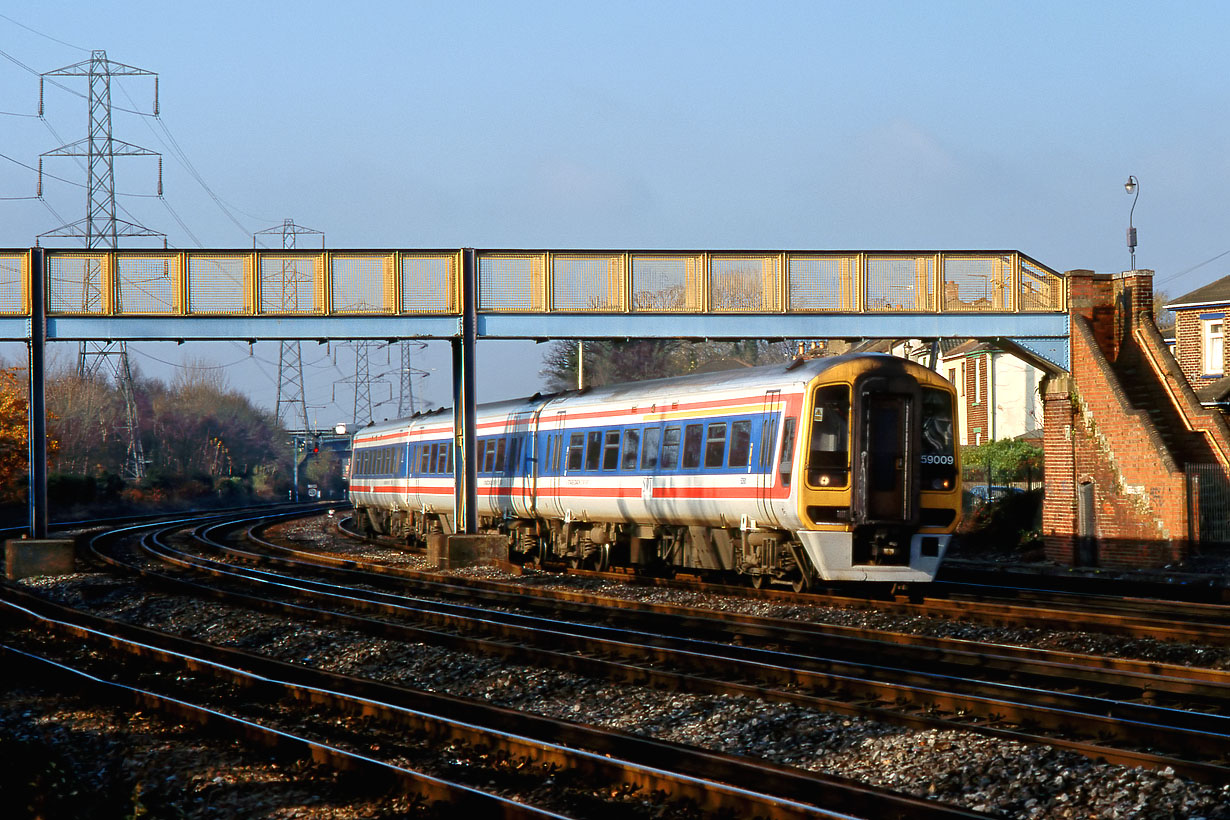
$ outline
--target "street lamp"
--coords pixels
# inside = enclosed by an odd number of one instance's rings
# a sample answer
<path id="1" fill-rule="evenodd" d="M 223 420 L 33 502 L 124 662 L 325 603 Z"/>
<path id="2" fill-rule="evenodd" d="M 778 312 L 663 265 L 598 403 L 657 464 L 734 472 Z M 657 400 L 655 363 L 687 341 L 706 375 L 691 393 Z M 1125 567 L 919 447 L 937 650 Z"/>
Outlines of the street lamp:
<path id="1" fill-rule="evenodd" d="M 1135 255 L 1135 251 L 1137 244 L 1137 237 L 1136 230 L 1133 225 L 1134 209 L 1139 196 L 1139 182 L 1133 175 L 1129 175 L 1128 179 L 1124 186 L 1125 190 L 1128 194 L 1135 194 L 1129 217 L 1129 226 L 1127 230 L 1127 243 L 1131 256 L 1131 270 L 1136 270 Z"/>

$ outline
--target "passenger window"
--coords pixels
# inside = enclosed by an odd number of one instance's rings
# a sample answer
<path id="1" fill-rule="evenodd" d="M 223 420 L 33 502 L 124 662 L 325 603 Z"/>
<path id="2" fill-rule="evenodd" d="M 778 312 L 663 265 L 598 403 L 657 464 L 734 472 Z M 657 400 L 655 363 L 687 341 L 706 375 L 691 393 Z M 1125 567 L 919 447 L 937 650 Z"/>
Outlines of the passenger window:
<path id="1" fill-rule="evenodd" d="M 704 461 L 706 469 L 715 468 L 721 468 L 725 452 L 727 423 L 711 423 L 708 427 L 705 449 L 705 457 Z"/>
<path id="2" fill-rule="evenodd" d="M 584 436 L 580 433 L 573 433 L 570 437 L 568 452 L 567 470 L 580 470 L 582 467 L 584 452 Z"/>
<path id="3" fill-rule="evenodd" d="M 658 464 L 658 453 L 661 436 L 661 428 L 647 428 L 645 431 L 641 456 L 641 466 L 643 470 L 650 470 L 656 468 Z"/>
<path id="4" fill-rule="evenodd" d="M 545 457 L 542 463 L 542 467 L 541 472 L 545 474 L 550 472 L 554 453 L 555 443 L 555 436 L 547 436 L 546 441 L 546 452 Z"/>
<path id="5" fill-rule="evenodd" d="M 762 470 L 768 470 L 772 462 L 772 454 L 776 440 L 777 417 L 768 419 L 762 424 L 761 437 L 761 456 L 760 465 Z"/>
<path id="6" fill-rule="evenodd" d="M 795 418 L 787 418 L 784 423 L 782 444 L 778 470 L 784 487 L 789 487 L 791 483 L 794 449 Z"/>
<path id="7" fill-rule="evenodd" d="M 520 453 L 522 437 L 518 436 L 513 436 L 509 441 L 505 472 L 510 475 L 516 474 L 519 468 L 518 459 Z"/>
<path id="8" fill-rule="evenodd" d="M 496 473 L 504 473 L 506 464 L 505 460 L 507 448 L 507 440 L 503 437 L 494 442 L 495 450 L 492 471 Z"/>
<path id="9" fill-rule="evenodd" d="M 637 466 L 637 457 L 640 444 L 640 434 L 638 430 L 632 429 L 624 431 L 621 465 L 621 469 L 627 471 L 635 471 Z"/>
<path id="10" fill-rule="evenodd" d="M 661 468 L 668 470 L 673 470 L 677 467 L 679 454 L 680 438 L 680 429 L 678 426 L 666 427 L 663 441 L 661 461 Z"/>
<path id="11" fill-rule="evenodd" d="M 445 442 L 434 446 L 439 449 L 436 454 L 436 472 L 440 474 L 452 473 L 452 448 L 450 442 Z"/>
<path id="12" fill-rule="evenodd" d="M 751 421 L 743 420 L 731 423 L 731 440 L 727 464 L 731 467 L 747 467 L 750 462 L 751 438 Z"/>
<path id="13" fill-rule="evenodd" d="M 562 443 L 563 439 L 562 435 L 555 436 L 555 441 L 556 443 L 554 457 L 552 463 L 552 472 L 558 475 L 561 458 L 561 452 L 563 448 Z"/>
<path id="14" fill-rule="evenodd" d="M 420 473 L 426 474 L 430 472 L 432 464 L 431 450 L 431 446 L 425 444 L 420 446 Z"/>
<path id="15" fill-rule="evenodd" d="M 619 463 L 620 441 L 620 431 L 606 431 L 602 462 L 602 470 L 607 471 L 616 469 Z"/>
<path id="16" fill-rule="evenodd" d="M 585 470 L 597 470 L 599 467 L 602 445 L 602 433 L 599 431 L 593 431 L 588 434 L 586 446 L 586 451 Z"/>
<path id="17" fill-rule="evenodd" d="M 703 434 L 703 427 L 700 423 L 685 426 L 682 465 L 684 469 L 694 469 L 699 467 L 701 454 Z"/>

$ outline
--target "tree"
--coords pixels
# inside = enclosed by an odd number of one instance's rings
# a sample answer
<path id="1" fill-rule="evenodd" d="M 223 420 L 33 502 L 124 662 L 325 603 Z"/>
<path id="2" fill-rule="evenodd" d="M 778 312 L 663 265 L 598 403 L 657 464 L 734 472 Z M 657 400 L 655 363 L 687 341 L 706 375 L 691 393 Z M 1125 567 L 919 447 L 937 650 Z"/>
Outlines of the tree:
<path id="1" fill-rule="evenodd" d="M 15 368 L 0 369 L 0 501 L 18 502 L 23 499 L 29 467 L 29 442 L 27 424 L 28 399 L 24 379 L 19 378 L 20 371 Z"/>
<path id="2" fill-rule="evenodd" d="M 1173 332 L 1175 321 L 1174 311 L 1166 310 L 1164 306 L 1172 300 L 1169 294 L 1164 291 L 1155 291 L 1153 295 L 1153 307 L 1155 324 L 1161 332 Z"/>
<path id="3" fill-rule="evenodd" d="M 982 445 L 962 448 L 962 458 L 964 467 L 970 474 L 986 476 L 986 470 L 990 469 L 992 481 L 1002 483 L 1025 480 L 1032 478 L 1041 479 L 1043 467 L 1043 449 L 1038 445 L 1021 438 L 1007 438 L 987 442 Z"/>
<path id="4" fill-rule="evenodd" d="M 790 343 L 755 340 L 692 343 L 673 339 L 648 339 L 623 341 L 584 341 L 584 380 L 586 387 L 675 376 L 712 369 L 727 369 L 790 361 L 793 347 Z M 575 389 L 577 385 L 577 365 L 578 343 L 574 340 L 561 340 L 553 343 L 543 360 L 545 365 L 541 372 L 548 390 Z"/>

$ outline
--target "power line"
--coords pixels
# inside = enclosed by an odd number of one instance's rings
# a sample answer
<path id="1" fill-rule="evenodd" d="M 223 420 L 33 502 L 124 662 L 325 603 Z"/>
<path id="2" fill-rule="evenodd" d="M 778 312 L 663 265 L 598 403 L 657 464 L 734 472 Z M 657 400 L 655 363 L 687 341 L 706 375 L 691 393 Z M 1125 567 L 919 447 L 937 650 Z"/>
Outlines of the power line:
<path id="1" fill-rule="evenodd" d="M 1226 250 L 1213 257 L 1177 273 L 1172 274 L 1155 281 L 1155 286 L 1177 279 L 1202 267 L 1230 254 L 1230 250 Z"/>
<path id="2" fill-rule="evenodd" d="M 0 14 L 0 18 L 8 21 L 28 31 L 51 41 L 88 53 L 90 49 L 86 49 L 51 36 L 24 24 L 4 14 Z"/>

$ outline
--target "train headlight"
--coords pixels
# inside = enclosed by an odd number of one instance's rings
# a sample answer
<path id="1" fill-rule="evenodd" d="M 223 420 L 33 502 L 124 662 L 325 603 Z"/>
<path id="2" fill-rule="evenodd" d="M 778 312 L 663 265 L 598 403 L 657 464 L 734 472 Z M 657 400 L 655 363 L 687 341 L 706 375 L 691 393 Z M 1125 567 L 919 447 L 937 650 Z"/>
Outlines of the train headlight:
<path id="1" fill-rule="evenodd" d="M 827 475 L 821 475 L 819 478 L 819 485 L 827 487 L 831 482 L 831 478 Z"/>
<path id="2" fill-rule="evenodd" d="M 934 479 L 932 485 L 932 489 L 941 490 L 949 490 L 952 484 L 950 479 L 946 478 Z"/>

